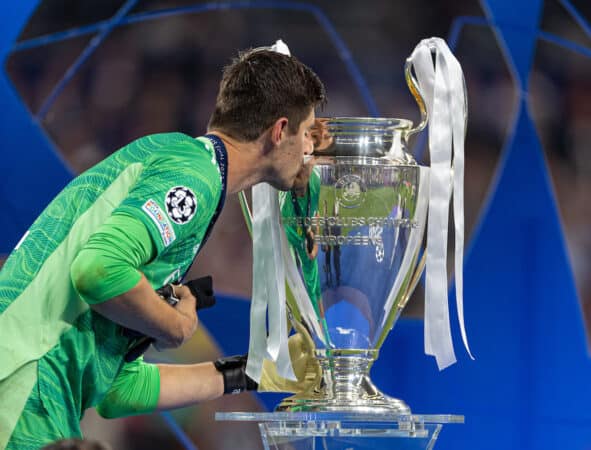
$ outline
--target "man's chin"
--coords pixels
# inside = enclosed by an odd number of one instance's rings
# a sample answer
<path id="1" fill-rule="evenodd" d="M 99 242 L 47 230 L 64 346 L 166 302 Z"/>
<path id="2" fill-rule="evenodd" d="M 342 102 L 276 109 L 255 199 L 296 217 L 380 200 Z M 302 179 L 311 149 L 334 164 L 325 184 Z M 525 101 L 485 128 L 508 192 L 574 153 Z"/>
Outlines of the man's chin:
<path id="1" fill-rule="evenodd" d="M 296 172 L 296 173 L 289 177 L 285 177 L 280 179 L 276 179 L 268 183 L 273 187 L 278 190 L 283 191 L 289 191 L 295 187 L 298 180 L 298 176 L 300 173 L 301 169 Z"/>
<path id="2" fill-rule="evenodd" d="M 287 181 L 278 181 L 271 183 L 269 183 L 272 187 L 280 191 L 287 191 L 291 190 L 294 184 L 295 180 L 294 179 L 291 183 Z"/>

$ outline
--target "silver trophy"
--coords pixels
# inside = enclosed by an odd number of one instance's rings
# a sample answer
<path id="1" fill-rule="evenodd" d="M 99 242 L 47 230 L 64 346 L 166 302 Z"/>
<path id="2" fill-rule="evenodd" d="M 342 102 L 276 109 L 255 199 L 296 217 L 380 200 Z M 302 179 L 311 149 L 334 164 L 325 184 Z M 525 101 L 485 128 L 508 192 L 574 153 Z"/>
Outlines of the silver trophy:
<path id="1" fill-rule="evenodd" d="M 315 141 L 313 168 L 308 174 L 307 186 L 299 192 L 283 193 L 281 201 L 282 222 L 291 251 L 307 295 L 292 289 L 293 295 L 288 298 L 288 308 L 293 326 L 314 349 L 314 354 L 322 370 L 322 377 L 305 391 L 284 399 L 277 407 L 277 411 L 338 411 L 410 414 L 410 409 L 403 401 L 384 395 L 374 386 L 369 377 L 369 370 L 378 356 L 380 348 L 410 298 L 424 266 L 419 257 L 425 226 L 428 201 L 428 169 L 421 168 L 407 151 L 408 138 L 426 126 L 427 114 L 409 67 L 406 67 L 407 81 L 420 106 L 422 117 L 421 123 L 415 128 L 410 120 L 382 118 L 345 117 L 320 119 L 314 131 Z"/>
<path id="2" fill-rule="evenodd" d="M 465 91 L 461 70 L 442 41 L 431 39 L 421 43 L 406 63 L 405 72 L 407 83 L 420 108 L 421 122 L 415 127 L 410 120 L 385 118 L 345 117 L 319 119 L 313 131 L 315 146 L 312 158 L 313 166 L 296 190 L 280 194 L 281 221 L 289 253 L 285 271 L 290 293 L 287 297 L 287 308 L 292 325 L 313 356 L 319 369 L 303 374 L 311 381 L 277 406 L 276 411 L 333 412 L 409 415 L 411 410 L 404 402 L 381 393 L 370 380 L 369 372 L 387 335 L 400 316 L 418 282 L 430 251 L 421 252 L 430 200 L 438 197 L 449 201 L 448 187 L 444 186 L 437 194 L 439 180 L 452 179 L 449 169 L 434 183 L 429 180 L 430 168 L 419 165 L 407 150 L 410 137 L 425 128 L 428 118 L 427 110 L 434 111 L 431 127 L 440 132 L 446 125 L 442 123 L 441 101 L 433 106 L 433 92 L 423 99 L 422 90 L 436 79 L 435 98 L 448 99 L 459 114 L 452 117 L 454 140 L 461 135 L 461 145 L 454 150 L 463 159 L 463 136 L 466 116 Z M 436 59 L 443 68 L 455 69 L 455 79 L 446 71 L 447 79 L 460 80 L 453 85 L 453 95 L 439 90 L 440 74 L 428 77 L 435 59 L 430 54 L 438 49 Z M 441 358 L 441 336 L 451 336 L 445 328 L 429 333 L 425 352 Z M 438 217 L 447 217 L 447 206 L 439 201 L 428 217 L 439 227 Z M 446 276 L 444 272 L 438 276 L 445 282 L 438 298 L 447 305 Z M 437 359 L 441 368 L 454 362 L 453 348 L 446 358 Z M 454 176 L 459 179 L 463 173 L 458 169 Z M 463 331 L 463 318 L 460 314 L 460 322 Z"/>

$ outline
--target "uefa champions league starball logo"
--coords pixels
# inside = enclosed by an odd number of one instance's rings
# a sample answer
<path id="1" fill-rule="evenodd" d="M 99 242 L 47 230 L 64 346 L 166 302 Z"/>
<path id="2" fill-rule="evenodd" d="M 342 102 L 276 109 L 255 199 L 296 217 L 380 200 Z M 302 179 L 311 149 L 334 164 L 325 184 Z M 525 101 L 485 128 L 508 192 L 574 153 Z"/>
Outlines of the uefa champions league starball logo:
<path id="1" fill-rule="evenodd" d="M 165 202 L 168 215 L 176 224 L 184 224 L 190 221 L 195 214 L 197 205 L 195 195 L 189 188 L 182 186 L 176 186 L 168 191 Z"/>

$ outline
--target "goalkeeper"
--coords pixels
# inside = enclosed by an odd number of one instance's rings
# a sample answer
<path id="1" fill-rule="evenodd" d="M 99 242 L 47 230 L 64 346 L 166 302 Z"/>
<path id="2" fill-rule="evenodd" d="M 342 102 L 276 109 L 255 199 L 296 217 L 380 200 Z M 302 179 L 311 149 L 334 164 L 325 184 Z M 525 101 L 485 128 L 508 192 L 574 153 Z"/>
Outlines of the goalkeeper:
<path id="1" fill-rule="evenodd" d="M 81 436 L 79 422 L 86 409 L 94 406 L 107 418 L 179 407 L 254 387 L 244 376 L 243 359 L 188 365 L 150 365 L 140 358 L 126 363 L 125 356 L 138 342 L 126 329 L 153 339 L 156 349 L 179 347 L 193 335 L 197 326 L 196 298 L 189 288 L 178 284 L 208 237 L 228 193 L 235 193 L 261 181 L 283 190 L 290 189 L 302 165 L 304 154 L 313 151 L 310 130 L 314 123 L 314 108 L 325 101 L 324 86 L 315 74 L 295 58 L 259 48 L 242 54 L 224 71 L 207 135 L 195 138 L 179 133 L 151 135 L 134 141 L 73 180 L 44 210 L 10 255 L 0 273 L 0 449 L 36 449 L 52 441 Z M 173 308 L 161 299 L 154 289 L 173 283 L 178 304 Z"/>

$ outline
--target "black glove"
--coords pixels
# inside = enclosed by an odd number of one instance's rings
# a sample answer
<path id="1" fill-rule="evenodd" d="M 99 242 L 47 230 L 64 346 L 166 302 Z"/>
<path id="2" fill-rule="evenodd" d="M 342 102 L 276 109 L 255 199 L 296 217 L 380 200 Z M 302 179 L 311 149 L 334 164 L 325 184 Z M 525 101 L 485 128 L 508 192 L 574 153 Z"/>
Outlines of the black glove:
<path id="1" fill-rule="evenodd" d="M 212 278 L 210 275 L 192 280 L 184 284 L 189 288 L 192 294 L 196 299 L 196 310 L 204 309 L 214 306 L 216 302 L 213 290 L 213 285 Z M 123 328 L 123 333 L 125 337 L 140 339 L 127 353 L 124 358 L 127 363 L 133 361 L 146 352 L 149 347 L 154 341 L 154 339 L 146 336 L 134 330 Z M 173 296 L 174 292 L 172 284 L 168 284 L 155 291 L 168 303 L 174 307 L 179 299 Z"/>
<path id="2" fill-rule="evenodd" d="M 185 286 L 189 287 L 190 291 L 197 300 L 196 309 L 198 310 L 208 308 L 214 306 L 216 302 L 213 289 L 213 284 L 212 277 L 208 275 L 208 276 L 203 277 L 192 280 L 186 283 Z"/>
<path id="3" fill-rule="evenodd" d="M 208 275 L 203 277 L 191 280 L 183 284 L 185 286 L 189 288 L 192 294 L 196 299 L 196 310 L 204 309 L 214 306 L 216 302 L 213 290 L 213 286 L 212 277 Z M 168 284 L 156 290 L 156 291 L 164 300 L 172 306 L 176 306 L 176 304 L 180 300 L 174 296 L 173 284 Z"/>
<path id="4" fill-rule="evenodd" d="M 246 391 L 255 390 L 258 388 L 258 384 L 247 375 L 245 371 L 247 360 L 247 355 L 235 355 L 237 356 L 224 357 L 217 360 L 214 363 L 215 368 L 223 375 L 224 383 L 224 394 L 237 394 Z"/>

